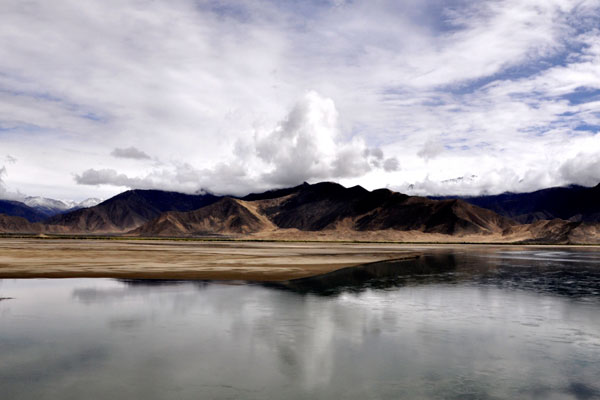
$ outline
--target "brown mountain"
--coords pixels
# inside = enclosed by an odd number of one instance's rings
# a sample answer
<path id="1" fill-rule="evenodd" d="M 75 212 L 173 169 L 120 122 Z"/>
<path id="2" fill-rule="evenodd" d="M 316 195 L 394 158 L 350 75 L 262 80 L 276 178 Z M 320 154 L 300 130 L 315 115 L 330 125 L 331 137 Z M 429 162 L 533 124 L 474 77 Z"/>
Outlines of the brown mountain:
<path id="1" fill-rule="evenodd" d="M 133 190 L 122 193 L 96 206 L 53 217 L 45 225 L 31 223 L 22 218 L 4 216 L 0 217 L 0 232 L 17 233 L 110 233 L 146 236 L 227 236 L 263 239 L 287 239 L 413 241 L 442 241 L 530 242 L 547 243 L 600 243 L 600 224 L 559 219 L 520 224 L 511 219 L 459 199 L 446 199 L 440 200 L 410 196 L 384 189 L 369 191 L 359 186 L 347 188 L 335 183 L 324 182 L 311 185 L 306 183 L 295 187 L 252 194 L 242 198 L 220 197 L 208 194 L 192 195 L 152 190 Z"/>
<path id="2" fill-rule="evenodd" d="M 436 201 L 421 197 L 414 197 L 384 189 L 369 191 L 359 186 L 345 188 L 338 184 L 325 182 L 313 185 L 301 185 L 294 194 L 286 196 L 279 204 L 272 206 L 261 206 L 262 211 L 280 228 L 296 228 L 300 230 L 311 231 L 335 228 L 338 224 L 343 223 L 358 231 L 366 231 L 392 229 L 405 231 L 412 230 L 430 233 L 455 234 L 501 232 L 515 223 L 509 219 L 459 200 Z"/>
<path id="3" fill-rule="evenodd" d="M 347 230 L 358 232 L 390 230 L 401 231 L 413 231 L 449 235 L 484 234 L 499 234 L 516 223 L 491 211 L 474 206 L 460 200 L 437 201 L 421 197 L 412 197 L 384 189 L 368 191 L 359 186 L 347 188 L 335 183 L 324 182 L 312 185 L 304 184 L 294 188 L 249 195 L 240 200 L 226 199 L 192 212 L 167 213 L 143 225 L 132 233 L 148 236 L 172 236 L 217 233 L 244 234 L 277 229 L 293 229 L 307 232 Z"/>
<path id="4" fill-rule="evenodd" d="M 11 216 L 4 214 L 0 214 L 0 233 L 39 233 L 43 232 L 45 228 L 42 224 L 38 223 L 33 223 L 22 217 L 16 216 Z"/>
<path id="5" fill-rule="evenodd" d="M 508 236 L 524 237 L 522 242 L 529 243 L 583 244 L 596 244 L 600 243 L 600 224 L 581 222 L 577 222 L 559 219 L 541 220 L 529 224 L 517 225 L 511 227 L 504 232 Z"/>
<path id="6" fill-rule="evenodd" d="M 244 201 L 227 197 L 217 202 L 194 211 L 186 212 L 165 212 L 157 218 L 143 225 L 130 233 L 143 236 L 185 236 L 190 235 L 239 234 L 246 234 L 274 228 L 274 226 L 268 219 L 256 212 L 251 205 Z"/>
<path id="7" fill-rule="evenodd" d="M 190 211 L 213 203 L 220 198 L 211 194 L 193 195 L 155 190 L 131 190 L 120 194 L 93 207 L 78 210 L 65 214 L 55 216 L 46 221 L 51 230 L 58 230 L 71 233 L 121 233 L 134 229 L 168 211 Z"/>

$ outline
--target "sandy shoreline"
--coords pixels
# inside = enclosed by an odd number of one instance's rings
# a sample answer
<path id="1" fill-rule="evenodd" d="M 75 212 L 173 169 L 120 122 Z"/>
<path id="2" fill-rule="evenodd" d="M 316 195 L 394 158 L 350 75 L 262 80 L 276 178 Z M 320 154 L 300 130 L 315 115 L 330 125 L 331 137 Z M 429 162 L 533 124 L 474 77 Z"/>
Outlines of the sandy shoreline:
<path id="1" fill-rule="evenodd" d="M 401 246 L 381 244 L 293 243 L 221 242 L 200 242 L 120 240 L 68 240 L 0 239 L 0 278 L 60 278 L 93 277 L 132 279 L 189 279 L 265 281 L 283 281 L 319 275 L 348 267 L 376 262 L 417 258 L 421 253 Z"/>

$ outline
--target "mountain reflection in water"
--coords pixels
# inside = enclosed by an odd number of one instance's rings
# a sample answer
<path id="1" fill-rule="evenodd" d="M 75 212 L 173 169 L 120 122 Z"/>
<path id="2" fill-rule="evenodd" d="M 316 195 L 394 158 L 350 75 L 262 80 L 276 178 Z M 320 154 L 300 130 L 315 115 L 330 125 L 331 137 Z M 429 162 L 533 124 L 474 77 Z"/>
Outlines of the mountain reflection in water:
<path id="1" fill-rule="evenodd" d="M 199 281 L 121 281 L 105 279 L 25 280 L 0 280 L 0 296 L 14 299 L 0 302 L 0 386 L 3 398 L 17 399 L 110 398 L 248 399 L 363 398 L 503 399 L 508 398 L 573 399 L 600 399 L 600 284 L 600 253 L 590 249 L 557 251 L 510 249 L 504 247 L 430 252 L 416 261 L 373 264 L 280 285 L 210 283 Z"/>
<path id="2" fill-rule="evenodd" d="M 269 285 L 275 287 L 286 288 L 296 292 L 329 295 L 339 294 L 347 291 L 358 292 L 368 289 L 391 289 L 408 285 L 431 284 L 456 284 L 494 287 L 560 295 L 595 302 L 600 301 L 600 253 L 577 251 L 548 252 L 540 251 L 513 251 L 495 252 L 491 254 L 467 251 L 458 251 L 453 253 L 443 252 L 426 254 L 415 260 L 375 263 L 353 268 L 347 268 L 320 276 L 295 280 L 283 285 Z M 554 256 L 561 257 L 557 261 Z"/>

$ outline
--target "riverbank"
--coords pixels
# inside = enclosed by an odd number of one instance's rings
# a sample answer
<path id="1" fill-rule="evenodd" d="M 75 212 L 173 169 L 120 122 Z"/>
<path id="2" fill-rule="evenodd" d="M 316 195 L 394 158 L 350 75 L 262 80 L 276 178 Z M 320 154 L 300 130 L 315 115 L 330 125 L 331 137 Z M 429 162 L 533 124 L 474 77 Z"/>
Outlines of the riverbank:
<path id="1" fill-rule="evenodd" d="M 95 277 L 129 279 L 187 279 L 210 280 L 277 281 L 284 281 L 321 275 L 349 267 L 384 261 L 414 259 L 422 253 L 406 248 L 389 244 L 245 242 L 194 242 L 159 240 L 146 241 L 134 240 L 94 240 L 58 239 L 49 241 L 32 239 L 0 239 L 0 278 L 72 278 Z"/>

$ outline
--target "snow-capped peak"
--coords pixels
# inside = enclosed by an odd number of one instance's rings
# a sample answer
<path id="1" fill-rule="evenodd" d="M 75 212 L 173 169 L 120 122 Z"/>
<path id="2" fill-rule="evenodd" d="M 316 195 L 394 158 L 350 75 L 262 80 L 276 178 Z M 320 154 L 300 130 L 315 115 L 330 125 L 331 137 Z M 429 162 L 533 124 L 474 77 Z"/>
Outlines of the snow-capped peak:
<path id="1" fill-rule="evenodd" d="M 95 206 L 100 203 L 102 202 L 102 200 L 98 198 L 89 198 L 82 201 L 76 205 L 79 208 L 87 208 Z"/>
<path id="2" fill-rule="evenodd" d="M 51 216 L 82 208 L 87 208 L 92 207 L 100 203 L 103 200 L 96 198 L 89 198 L 79 202 L 71 200 L 59 200 L 46 198 L 38 196 L 31 196 L 25 198 L 23 202 L 27 205 L 47 216 Z"/>
<path id="3" fill-rule="evenodd" d="M 32 196 L 24 198 L 24 203 L 29 206 L 35 208 L 42 208 L 52 210 L 56 210 L 63 211 L 72 208 L 72 205 L 67 203 L 60 200 L 51 199 L 38 196 Z"/>

